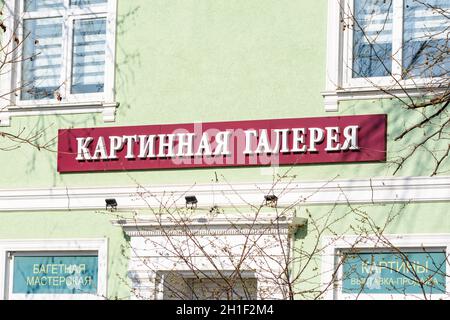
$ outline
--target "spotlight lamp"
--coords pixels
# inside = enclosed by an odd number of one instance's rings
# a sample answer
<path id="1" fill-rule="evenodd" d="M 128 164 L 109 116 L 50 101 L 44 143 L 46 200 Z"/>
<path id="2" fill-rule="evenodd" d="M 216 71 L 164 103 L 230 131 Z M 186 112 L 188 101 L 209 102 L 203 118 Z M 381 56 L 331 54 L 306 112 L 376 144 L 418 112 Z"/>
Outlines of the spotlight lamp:
<path id="1" fill-rule="evenodd" d="M 186 203 L 186 207 L 190 206 L 190 209 L 193 209 L 197 207 L 198 200 L 197 200 L 196 196 L 192 195 L 191 196 L 187 196 L 185 197 Z"/>
<path id="2" fill-rule="evenodd" d="M 265 195 L 264 197 L 265 201 L 265 205 L 271 207 L 276 207 L 277 205 L 278 197 L 272 194 L 273 195 Z"/>
<path id="3" fill-rule="evenodd" d="M 116 199 L 112 198 L 113 199 L 105 199 L 106 207 L 106 209 L 107 211 L 109 207 L 112 210 L 110 211 L 117 210 L 117 203 Z"/>
<path id="4" fill-rule="evenodd" d="M 221 213 L 220 208 L 216 205 L 212 206 L 209 210 L 209 213 L 212 214 L 219 214 Z"/>

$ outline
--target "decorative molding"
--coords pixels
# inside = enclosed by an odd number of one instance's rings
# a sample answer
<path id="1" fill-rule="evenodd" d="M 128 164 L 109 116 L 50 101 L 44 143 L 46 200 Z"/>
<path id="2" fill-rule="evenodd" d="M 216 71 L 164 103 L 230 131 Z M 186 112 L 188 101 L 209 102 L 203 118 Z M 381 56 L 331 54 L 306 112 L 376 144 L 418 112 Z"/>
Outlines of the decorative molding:
<path id="1" fill-rule="evenodd" d="M 252 219 L 250 215 L 243 217 L 239 215 L 227 216 L 223 214 L 213 217 L 202 217 L 198 216 L 194 219 L 183 220 L 180 218 L 177 222 L 172 219 L 166 218 L 158 220 L 155 216 L 150 216 L 145 218 L 114 220 L 112 221 L 114 225 L 121 226 L 127 235 L 131 237 L 150 236 L 184 236 L 188 233 L 197 236 L 215 236 L 234 235 L 238 236 L 259 235 L 288 235 L 295 209 L 288 213 L 290 214 L 277 217 L 274 213 L 266 214 L 260 214 Z"/>
<path id="2" fill-rule="evenodd" d="M 116 110 L 119 106 L 121 104 L 117 103 L 104 103 L 103 106 L 103 121 L 106 122 L 114 122 L 115 120 Z"/>
<path id="3" fill-rule="evenodd" d="M 166 185 L 123 187 L 92 187 L 78 188 L 74 187 L 42 189 L 12 189 L 0 190 L 0 211 L 100 210 L 105 209 L 105 198 L 115 198 L 118 203 L 118 210 L 159 209 L 163 203 L 169 207 L 185 208 L 185 195 L 194 194 L 198 200 L 198 210 L 208 210 L 215 206 L 221 208 L 252 205 L 259 206 L 264 203 L 264 195 L 275 194 L 278 198 L 277 207 L 300 205 L 364 203 L 442 202 L 450 200 L 450 176 L 438 176 L 436 177 L 404 177 L 396 178 L 390 177 L 366 179 L 335 180 L 327 181 L 299 181 L 288 183 L 254 183 L 183 185 Z"/>
<path id="4" fill-rule="evenodd" d="M 328 93 L 322 93 L 324 100 L 325 111 L 328 112 L 337 112 L 339 109 L 339 101 L 340 101 L 338 97 L 335 93 L 330 93 L 326 92 Z"/>
<path id="5" fill-rule="evenodd" d="M 374 86 L 371 88 L 354 88 L 342 89 L 331 91 L 325 91 L 321 92 L 324 99 L 325 111 L 330 112 L 335 112 L 339 111 L 339 102 L 344 101 L 367 100 L 397 98 L 402 99 L 410 97 L 422 97 L 431 94 L 435 95 L 444 93 L 445 89 L 425 87 L 417 87 L 393 88 L 391 89 L 386 87 L 384 91 Z"/>
<path id="6" fill-rule="evenodd" d="M 342 74 L 342 70 L 341 66 L 342 62 L 342 50 L 339 49 L 342 47 L 342 34 L 340 26 L 341 24 L 341 10 L 342 0 L 335 0 L 331 1 L 328 1 L 327 22 L 327 40 L 326 63 L 326 77 L 325 90 L 328 92 L 334 92 L 341 84 Z M 330 99 L 325 99 L 325 111 L 337 111 L 338 104 L 337 97 L 333 100 L 330 96 Z"/>
<path id="7" fill-rule="evenodd" d="M 191 230 L 187 233 L 184 229 L 172 230 L 168 230 L 164 231 L 144 227 L 140 228 L 136 228 L 136 230 L 132 230 L 130 226 L 123 229 L 127 235 L 131 237 L 141 237 L 164 236 L 182 236 L 191 235 L 196 237 L 201 236 L 238 236 L 261 235 L 272 235 L 276 236 L 283 235 L 287 235 L 288 231 L 287 227 L 277 230 L 273 228 L 269 229 L 261 228 L 257 227 L 253 228 L 239 229 L 233 228 L 216 230 L 208 228 Z"/>

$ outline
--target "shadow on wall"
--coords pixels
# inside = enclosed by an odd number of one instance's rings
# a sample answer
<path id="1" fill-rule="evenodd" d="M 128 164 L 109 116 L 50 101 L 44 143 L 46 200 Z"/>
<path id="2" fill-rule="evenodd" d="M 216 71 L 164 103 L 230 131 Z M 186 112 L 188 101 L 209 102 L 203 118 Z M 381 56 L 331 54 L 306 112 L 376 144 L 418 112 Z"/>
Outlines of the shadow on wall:
<path id="1" fill-rule="evenodd" d="M 135 75 L 133 70 L 138 70 L 141 65 L 141 57 L 140 50 L 137 49 L 130 51 L 128 47 L 124 47 L 122 41 L 116 41 L 116 60 L 115 64 L 116 80 L 115 93 L 120 91 L 122 98 L 120 102 L 120 108 L 124 115 L 126 114 L 126 110 L 131 108 L 136 98 L 127 94 L 128 90 L 126 90 L 127 86 L 133 86 L 135 82 Z M 130 8 L 126 13 L 119 15 L 117 22 L 117 31 L 116 38 L 122 38 L 128 33 L 133 32 L 133 28 L 139 27 L 137 22 L 140 6 Z"/>

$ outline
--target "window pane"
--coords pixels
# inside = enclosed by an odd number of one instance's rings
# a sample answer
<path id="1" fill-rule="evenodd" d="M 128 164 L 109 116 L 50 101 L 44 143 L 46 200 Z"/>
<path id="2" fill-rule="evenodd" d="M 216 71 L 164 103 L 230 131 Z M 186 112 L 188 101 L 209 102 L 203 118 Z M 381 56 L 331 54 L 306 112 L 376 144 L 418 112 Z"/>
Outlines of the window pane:
<path id="1" fill-rule="evenodd" d="M 348 294 L 446 294 L 446 255 L 445 251 L 425 252 L 424 248 L 422 252 L 406 252 L 402 250 L 402 255 L 395 252 L 373 252 L 345 253 L 343 267 L 342 292 Z"/>
<path id="2" fill-rule="evenodd" d="M 257 298 L 257 289 L 258 287 L 256 278 L 228 278 L 227 282 L 225 278 L 218 277 L 194 278 L 186 277 L 175 271 L 165 273 L 161 272 L 159 276 L 164 275 L 163 286 L 163 300 L 215 300 L 219 299 L 246 300 L 253 300 Z"/>
<path id="3" fill-rule="evenodd" d="M 448 76 L 450 67 L 449 42 L 450 28 L 449 24 L 450 8 L 450 1 L 446 0 L 428 0 L 425 2 L 420 1 L 406 0 L 404 10 L 404 32 L 403 61 L 404 77 L 419 77 Z"/>
<path id="4" fill-rule="evenodd" d="M 229 282 L 222 278 L 207 278 L 192 279 L 192 283 L 190 286 L 192 289 L 192 300 L 220 300 L 218 299 L 226 300 L 241 300 L 256 299 L 257 295 L 257 279 L 244 279 L 240 280 L 234 279 Z"/>
<path id="5" fill-rule="evenodd" d="M 62 18 L 50 18 L 48 19 L 29 19 L 24 21 L 24 33 L 23 58 L 25 59 L 22 65 L 22 88 L 21 97 L 23 100 L 36 99 L 49 99 L 54 97 L 54 92 L 61 86 L 62 38 Z"/>
<path id="6" fill-rule="evenodd" d="M 353 64 L 352 69 L 354 78 L 363 77 L 374 77 L 387 76 L 391 74 L 392 40 L 392 0 L 355 0 L 353 42 Z"/>
<path id="7" fill-rule="evenodd" d="M 25 255 L 23 256 L 15 255 L 14 259 L 12 292 L 16 294 L 36 295 L 43 294 L 96 294 L 98 286 L 98 257 L 89 255 L 70 256 L 50 255 L 41 255 L 37 256 L 33 255 Z"/>
<path id="8" fill-rule="evenodd" d="M 63 9 L 64 7 L 64 1 L 62 0 L 24 0 L 24 9 L 26 12 L 39 11 L 43 11 L 55 9 Z"/>
<path id="9" fill-rule="evenodd" d="M 103 92 L 104 88 L 105 51 L 106 47 L 106 18 L 98 19 L 76 20 L 74 23 L 73 60 L 72 73 L 72 93 L 86 93 Z"/>
<path id="10" fill-rule="evenodd" d="M 107 3 L 107 0 L 71 0 L 70 3 L 73 6 L 80 6 L 80 7 L 92 5 L 101 4 Z"/>

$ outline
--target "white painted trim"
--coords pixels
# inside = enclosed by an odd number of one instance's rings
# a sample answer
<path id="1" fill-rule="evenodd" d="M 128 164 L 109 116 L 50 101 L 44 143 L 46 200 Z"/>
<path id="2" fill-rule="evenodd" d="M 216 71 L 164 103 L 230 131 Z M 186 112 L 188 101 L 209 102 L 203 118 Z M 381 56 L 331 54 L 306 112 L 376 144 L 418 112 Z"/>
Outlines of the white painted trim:
<path id="1" fill-rule="evenodd" d="M 340 280 L 335 281 L 334 285 L 329 285 L 333 280 L 333 274 L 336 274 L 338 278 L 342 273 L 342 266 L 336 271 L 336 251 L 355 248 L 371 250 L 376 249 L 390 249 L 376 237 L 363 237 L 355 235 L 347 235 L 349 236 L 336 237 L 332 236 L 326 237 L 321 241 L 325 252 L 322 256 L 322 264 L 321 281 L 323 289 L 325 293 L 325 299 L 329 300 L 340 299 L 355 299 L 355 295 L 349 294 L 340 294 L 341 284 Z M 383 238 L 387 239 L 391 244 L 397 248 L 403 249 L 436 248 L 446 248 L 446 257 L 450 256 L 450 234 L 398 234 L 394 235 L 384 235 Z M 358 299 L 365 300 L 381 300 L 394 299 L 413 300 L 424 299 L 422 295 L 407 294 L 409 295 L 397 294 L 360 294 Z M 450 299 L 450 277 L 446 276 L 446 284 L 447 294 L 434 294 L 427 297 L 429 299 Z M 446 270 L 450 269 L 450 262 L 447 258 L 447 263 Z"/>
<path id="2" fill-rule="evenodd" d="M 51 295 L 27 295 L 25 298 L 20 295 L 15 295 L 10 299 L 41 299 L 64 300 L 68 299 L 77 300 L 96 300 L 103 299 L 107 296 L 108 262 L 108 240 L 105 238 L 101 239 L 59 239 L 13 240 L 0 240 L 0 299 L 7 298 L 6 286 L 8 274 L 7 265 L 7 253 L 20 251 L 25 252 L 52 252 L 59 251 L 63 252 L 68 251 L 78 251 L 83 252 L 90 251 L 94 251 L 98 252 L 98 291 L 97 295 L 87 294 L 79 294 L 69 295 L 65 294 Z"/>
<path id="3" fill-rule="evenodd" d="M 237 226 L 251 225 L 255 224 L 260 225 L 273 225 L 277 224 L 284 225 L 288 225 L 293 217 L 292 211 L 291 213 L 283 215 L 278 215 L 274 212 L 268 213 L 261 213 L 256 218 L 254 213 L 248 213 L 246 214 L 242 213 L 237 216 L 233 215 L 232 220 L 228 217 L 221 215 L 217 216 L 199 215 L 195 215 L 195 218 L 184 221 L 191 226 L 202 226 L 206 225 L 213 227 L 221 226 L 220 227 L 226 226 L 231 224 Z M 124 228 L 128 227 L 145 226 L 157 228 L 161 226 L 173 228 L 178 228 L 181 224 L 166 216 L 159 219 L 154 215 L 150 215 L 148 216 L 140 216 L 135 219 L 119 219 L 113 220 L 113 224 Z M 190 208 L 185 211 L 190 211 Z"/>
<path id="4" fill-rule="evenodd" d="M 340 68 L 342 61 L 342 50 L 338 49 L 342 47 L 342 36 L 343 34 L 341 30 L 341 10 L 342 0 L 330 0 L 328 3 L 327 34 L 327 42 L 326 65 L 326 81 L 325 90 L 332 92 L 341 87 L 342 79 L 342 68 Z"/>
<path id="5" fill-rule="evenodd" d="M 356 88 L 338 89 L 334 91 L 325 91 L 321 92 L 324 99 L 325 111 L 330 112 L 334 112 L 339 110 L 339 102 L 344 101 L 370 100 L 381 99 L 388 99 L 392 98 L 397 99 L 405 99 L 406 102 L 409 102 L 408 98 L 413 97 L 421 97 L 435 95 L 444 93 L 446 89 L 435 88 L 429 87 L 431 86 L 421 88 L 420 86 L 414 87 L 408 87 L 406 86 L 402 88 L 383 88 L 383 90 L 376 87 L 366 88 Z"/>
<path id="6" fill-rule="evenodd" d="M 0 111 L 0 126 L 10 126 L 11 117 L 16 116 L 29 116 L 52 115 L 80 114 L 85 113 L 102 113 L 104 122 L 113 122 L 115 119 L 116 110 L 120 104 L 114 103 L 90 102 L 92 103 L 65 103 L 45 105 L 23 106 L 7 106 L 5 111 Z"/>
<path id="7" fill-rule="evenodd" d="M 162 217 L 158 220 L 155 216 L 144 216 L 134 219 L 118 219 L 112 220 L 113 225 L 122 227 L 125 233 L 130 237 L 179 235 L 183 236 L 187 233 L 183 226 L 188 226 L 197 236 L 222 235 L 262 234 L 261 235 L 275 234 L 278 235 L 283 234 L 288 235 L 295 215 L 295 207 L 286 214 L 282 216 L 278 215 L 274 212 L 269 213 L 251 214 L 244 214 L 228 216 L 224 215 L 216 216 L 196 215 L 195 218 L 184 220 L 180 217 L 176 219 L 166 217 Z"/>
<path id="8" fill-rule="evenodd" d="M 105 59 L 111 63 L 105 63 L 105 83 L 104 96 L 106 102 L 115 102 L 115 80 L 116 58 L 117 23 L 118 5 L 118 0 L 108 0 L 108 13 L 107 26 L 106 43 L 110 45 L 110 50 L 106 49 Z M 110 110 L 105 112 L 110 114 L 110 116 L 104 114 L 104 122 L 110 122 L 114 121 L 114 117 L 111 118 L 111 110 Z"/>
<path id="9" fill-rule="evenodd" d="M 264 195 L 275 194 L 278 198 L 278 206 L 307 205 L 323 204 L 368 203 L 431 202 L 450 201 L 450 176 L 436 176 L 434 177 L 384 177 L 368 179 L 360 179 L 321 181 L 297 181 L 289 183 L 279 183 L 275 185 L 269 183 L 204 184 L 194 185 L 160 185 L 121 187 L 104 187 L 24 189 L 6 189 L 0 190 L 0 211 L 80 210 L 105 209 L 105 198 L 116 198 L 119 210 L 126 210 L 156 208 L 160 208 L 162 200 L 173 206 L 185 207 L 185 196 L 193 194 L 198 198 L 198 209 L 209 209 L 215 205 L 221 207 L 244 206 L 250 204 L 258 206 L 264 202 Z"/>
<path id="10" fill-rule="evenodd" d="M 193 270 L 197 276 L 203 272 L 211 274 L 219 269 L 225 273 L 237 269 L 233 258 L 242 256 L 242 263 L 239 269 L 245 270 L 243 276 L 251 275 L 257 279 L 258 284 L 257 299 L 285 299 L 286 285 L 284 281 L 277 282 L 284 274 L 283 262 L 285 261 L 291 235 L 288 230 L 295 210 L 291 210 L 285 219 L 274 220 L 277 216 L 275 211 L 262 213 L 256 217 L 250 213 L 239 215 L 231 215 L 227 218 L 222 215 L 210 217 L 207 222 L 199 222 L 197 218 L 185 221 L 186 225 L 174 222 L 169 218 L 165 218 L 159 221 L 153 216 L 142 217 L 137 220 L 118 220 L 112 221 L 117 225 L 121 226 L 126 234 L 130 237 L 130 257 L 128 269 L 129 276 L 132 280 L 133 294 L 131 299 L 162 299 L 163 285 L 158 278 L 158 274 L 175 271 L 188 276 Z M 250 250 L 243 257 L 243 244 L 247 242 L 259 250 Z M 191 237 L 186 237 L 187 226 Z M 183 259 L 189 255 L 189 264 Z M 263 232 L 251 233 L 259 230 Z M 272 259 L 267 259 L 269 255 Z"/>
<path id="11" fill-rule="evenodd" d="M 393 3 L 392 26 L 392 75 L 397 81 L 401 81 L 403 68 L 402 64 L 403 60 L 403 27 L 404 23 L 403 19 L 404 15 L 404 5 L 403 0 L 394 0 Z"/>
<path id="12" fill-rule="evenodd" d="M 10 126 L 11 117 L 18 116 L 54 115 L 67 114 L 94 113 L 102 113 L 104 122 L 115 122 L 115 112 L 119 104 L 115 102 L 114 88 L 115 84 L 115 77 L 117 6 L 117 0 L 109 0 L 107 5 L 92 6 L 89 10 L 83 9 L 68 9 L 68 1 L 66 5 L 66 9 L 61 12 L 49 11 L 25 14 L 26 18 L 35 17 L 46 17 L 57 14 L 65 17 L 63 37 L 63 68 L 61 74 L 64 102 L 60 103 L 54 100 L 39 100 L 21 101 L 11 92 L 20 86 L 20 61 L 15 65 L 7 64 L 0 77 L 0 96 L 5 97 L 0 102 L 0 126 Z M 106 51 L 105 56 L 105 73 L 104 92 L 92 94 L 70 94 L 71 70 L 72 70 L 70 53 L 73 15 L 79 15 L 85 17 L 89 17 L 86 13 L 107 17 Z M 18 34 L 20 34 L 21 6 L 16 7 L 16 0 L 6 0 L 7 22 L 8 27 L 13 25 L 14 18 L 19 27 Z M 10 39 L 12 34 L 9 27 L 2 41 Z M 13 52 L 13 42 L 8 47 L 8 52 Z"/>

